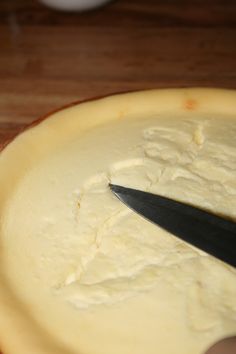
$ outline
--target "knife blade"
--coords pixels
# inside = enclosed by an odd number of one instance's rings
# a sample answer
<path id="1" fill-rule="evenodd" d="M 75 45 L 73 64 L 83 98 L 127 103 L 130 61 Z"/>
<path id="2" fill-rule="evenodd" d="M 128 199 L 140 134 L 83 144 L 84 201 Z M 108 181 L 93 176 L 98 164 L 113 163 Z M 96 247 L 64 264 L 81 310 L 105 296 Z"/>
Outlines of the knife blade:
<path id="1" fill-rule="evenodd" d="M 110 184 L 110 189 L 120 200 L 137 213 L 174 235 L 211 255 L 236 268 L 236 223 L 230 220 L 190 205 L 158 195 L 134 189 L 112 184 Z"/>

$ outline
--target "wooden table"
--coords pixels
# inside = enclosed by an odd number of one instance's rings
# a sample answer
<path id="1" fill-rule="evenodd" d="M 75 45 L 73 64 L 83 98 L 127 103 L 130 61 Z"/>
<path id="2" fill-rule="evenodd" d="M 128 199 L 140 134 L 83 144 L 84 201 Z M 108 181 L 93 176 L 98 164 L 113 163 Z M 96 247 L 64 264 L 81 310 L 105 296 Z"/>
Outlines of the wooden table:
<path id="1" fill-rule="evenodd" d="M 121 91 L 160 87 L 208 86 L 236 88 L 236 0 L 115 0 L 105 7 L 95 11 L 81 14 L 56 12 L 45 7 L 35 0 L 0 0 L 0 143 L 16 133 L 21 127 L 49 111 L 75 100 Z"/>

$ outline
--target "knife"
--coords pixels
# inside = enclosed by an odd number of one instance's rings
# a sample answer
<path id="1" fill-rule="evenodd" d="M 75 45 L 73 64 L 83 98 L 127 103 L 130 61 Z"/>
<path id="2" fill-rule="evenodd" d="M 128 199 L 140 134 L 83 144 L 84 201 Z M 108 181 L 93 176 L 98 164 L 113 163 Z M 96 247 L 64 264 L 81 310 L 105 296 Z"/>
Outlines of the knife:
<path id="1" fill-rule="evenodd" d="M 236 268 L 236 223 L 232 221 L 184 203 L 167 198 L 162 196 L 117 185 L 109 184 L 111 191 L 124 203 L 133 210 L 150 221 L 158 225 L 162 228 L 183 240 Z"/>

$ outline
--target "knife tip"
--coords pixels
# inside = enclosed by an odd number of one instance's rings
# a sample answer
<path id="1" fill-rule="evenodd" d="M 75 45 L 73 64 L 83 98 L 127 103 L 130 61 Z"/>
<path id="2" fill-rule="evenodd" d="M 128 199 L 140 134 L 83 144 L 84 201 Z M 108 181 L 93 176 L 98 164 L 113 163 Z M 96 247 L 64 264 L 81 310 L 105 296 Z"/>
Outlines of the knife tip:
<path id="1" fill-rule="evenodd" d="M 117 185 L 110 183 L 109 182 L 109 187 L 111 191 L 115 192 L 115 191 L 117 187 Z"/>
<path id="2" fill-rule="evenodd" d="M 122 187 L 122 186 L 110 183 L 109 182 L 109 187 L 112 192 L 117 195 L 118 194 L 122 193 L 123 192 L 124 192 L 125 187 Z"/>

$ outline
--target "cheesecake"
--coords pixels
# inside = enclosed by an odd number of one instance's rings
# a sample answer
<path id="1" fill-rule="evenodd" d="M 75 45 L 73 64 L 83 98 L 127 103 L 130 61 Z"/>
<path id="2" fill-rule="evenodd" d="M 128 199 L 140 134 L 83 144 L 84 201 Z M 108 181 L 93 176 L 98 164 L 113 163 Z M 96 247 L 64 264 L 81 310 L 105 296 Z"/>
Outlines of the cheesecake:
<path id="1" fill-rule="evenodd" d="M 236 270 L 142 218 L 124 205 L 109 190 L 110 183 L 158 194 L 192 205 L 236 221 L 236 92 L 231 90 L 195 89 L 152 90 L 114 95 L 73 105 L 53 113 L 26 129 L 2 149 L 0 156 L 1 208 L 0 231 L 1 250 L 0 267 L 0 348 L 4 354 L 201 354 L 216 341 L 236 333 Z"/>

